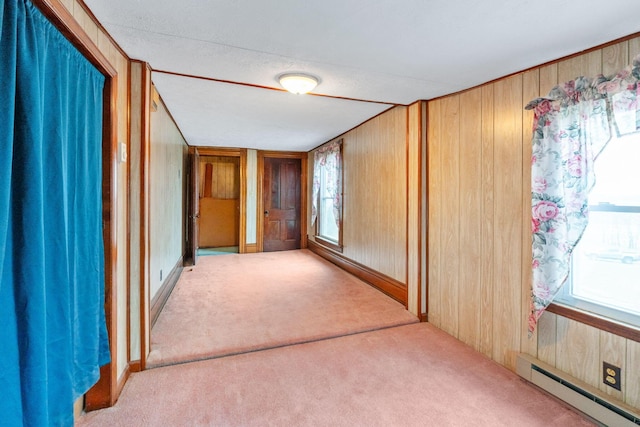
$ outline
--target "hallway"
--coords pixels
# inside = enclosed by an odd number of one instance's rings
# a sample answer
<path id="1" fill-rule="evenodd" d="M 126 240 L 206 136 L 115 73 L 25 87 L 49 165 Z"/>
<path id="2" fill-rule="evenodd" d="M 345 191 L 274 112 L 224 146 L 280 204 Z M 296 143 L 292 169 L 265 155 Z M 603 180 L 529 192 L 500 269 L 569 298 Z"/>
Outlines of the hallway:
<path id="1" fill-rule="evenodd" d="M 184 270 L 152 333 L 152 349 L 148 365 L 155 368 L 131 375 L 116 406 L 84 415 L 78 420 L 77 427 L 118 426 L 420 426 L 565 426 L 592 425 L 580 415 L 474 350 L 429 324 L 420 323 L 397 302 L 307 250 L 203 257 L 195 267 Z"/>

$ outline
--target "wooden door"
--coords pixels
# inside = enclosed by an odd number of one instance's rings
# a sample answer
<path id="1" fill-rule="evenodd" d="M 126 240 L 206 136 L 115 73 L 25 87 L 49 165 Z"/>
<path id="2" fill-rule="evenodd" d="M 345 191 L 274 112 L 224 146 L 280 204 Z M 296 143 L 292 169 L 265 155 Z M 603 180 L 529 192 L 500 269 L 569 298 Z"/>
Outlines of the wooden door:
<path id="1" fill-rule="evenodd" d="M 294 158 L 277 158 L 265 157 L 264 162 L 263 201 L 264 211 L 263 252 L 300 249 L 301 217 L 300 211 L 301 203 L 301 160 Z"/>
<path id="2" fill-rule="evenodd" d="M 189 152 L 188 171 L 188 195 L 189 199 L 188 206 L 187 235 L 187 241 L 185 259 L 185 264 L 190 265 L 195 265 L 197 261 L 197 253 L 199 245 L 198 239 L 199 231 L 199 184 L 198 173 L 200 161 L 199 152 L 192 147 Z"/>

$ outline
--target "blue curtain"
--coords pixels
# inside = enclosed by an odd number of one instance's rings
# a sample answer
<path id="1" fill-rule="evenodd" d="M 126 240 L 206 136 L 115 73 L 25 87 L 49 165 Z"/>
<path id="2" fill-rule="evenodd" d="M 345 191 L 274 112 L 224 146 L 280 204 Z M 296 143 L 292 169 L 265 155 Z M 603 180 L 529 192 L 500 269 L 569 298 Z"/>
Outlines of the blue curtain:
<path id="1" fill-rule="evenodd" d="M 102 118 L 104 78 L 31 3 L 25 0 L 3 0 L 0 16 L 0 378 L 0 425 L 73 426 L 73 402 L 99 379 L 99 367 L 110 360 L 104 312 L 104 264 L 102 230 L 101 158 L 102 154 Z"/>

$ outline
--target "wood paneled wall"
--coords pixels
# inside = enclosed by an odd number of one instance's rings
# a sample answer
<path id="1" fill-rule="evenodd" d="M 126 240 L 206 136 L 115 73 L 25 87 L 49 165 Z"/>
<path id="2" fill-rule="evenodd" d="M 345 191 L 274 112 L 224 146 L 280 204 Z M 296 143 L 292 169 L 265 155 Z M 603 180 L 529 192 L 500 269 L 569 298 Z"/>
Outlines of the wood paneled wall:
<path id="1" fill-rule="evenodd" d="M 404 283 L 407 279 L 407 121 L 407 107 L 398 107 L 378 116 L 342 136 L 343 140 L 344 178 L 343 233 L 343 256 Z"/>
<path id="2" fill-rule="evenodd" d="M 150 299 L 154 298 L 170 275 L 170 274 L 185 252 L 183 245 L 185 241 L 184 234 L 185 215 L 183 207 L 186 203 L 184 191 L 185 185 L 185 174 L 183 169 L 188 147 L 181 133 L 161 99 L 157 109 L 150 116 L 149 179 L 150 184 L 149 197 L 149 233 L 150 237 L 149 260 L 149 267 Z"/>
<path id="3" fill-rule="evenodd" d="M 240 195 L 240 161 L 238 157 L 208 156 L 201 156 L 200 161 L 200 198 L 209 197 L 220 199 L 239 199 Z"/>
<path id="4" fill-rule="evenodd" d="M 640 408 L 640 344 L 635 342 L 551 313 L 544 313 L 535 336 L 529 339 L 526 330 L 529 305 L 531 249 L 530 230 L 530 173 L 532 113 L 524 110 L 524 106 L 535 97 L 546 95 L 556 84 L 584 75 L 611 74 L 625 67 L 640 51 L 640 37 L 507 77 L 474 89 L 428 102 L 428 144 L 429 321 L 510 369 L 514 370 L 516 353 L 525 352 L 587 383 L 636 408 Z M 626 372 L 622 393 L 601 383 L 602 360 L 617 364 Z"/>
<path id="5" fill-rule="evenodd" d="M 412 314 L 419 316 L 426 311 L 426 256 L 426 212 L 424 192 L 426 184 L 426 102 L 420 101 L 408 106 L 397 106 L 375 117 L 337 138 L 343 140 L 343 250 L 341 256 L 348 266 L 363 274 L 362 279 L 377 282 L 377 287 L 405 304 Z M 312 188 L 314 150 L 309 155 L 309 188 Z M 315 241 L 313 234 L 314 227 L 308 219 L 309 240 Z M 312 202 L 309 193 L 308 204 Z"/>

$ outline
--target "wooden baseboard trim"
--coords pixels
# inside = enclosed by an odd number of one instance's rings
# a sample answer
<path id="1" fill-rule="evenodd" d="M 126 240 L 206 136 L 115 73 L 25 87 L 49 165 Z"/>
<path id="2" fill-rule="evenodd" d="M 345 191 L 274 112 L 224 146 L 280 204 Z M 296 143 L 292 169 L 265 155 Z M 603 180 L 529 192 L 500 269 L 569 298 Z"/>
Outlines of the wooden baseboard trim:
<path id="1" fill-rule="evenodd" d="M 128 363 L 124 371 L 118 380 L 117 385 L 117 394 L 115 394 L 119 397 L 126 383 L 130 376 L 131 372 L 130 366 Z"/>
<path id="2" fill-rule="evenodd" d="M 129 368 L 131 373 L 135 373 L 143 371 L 142 370 L 142 365 L 140 360 L 135 360 L 137 361 L 131 361 L 129 364 Z"/>
<path id="3" fill-rule="evenodd" d="M 421 313 L 419 316 L 420 323 L 421 322 L 428 322 L 428 313 Z"/>
<path id="4" fill-rule="evenodd" d="M 183 257 L 181 257 L 176 264 L 160 289 L 151 301 L 150 316 L 150 327 L 153 327 L 161 311 L 169 297 L 178 280 L 183 269 Z"/>
<path id="5" fill-rule="evenodd" d="M 324 258 L 369 284 L 391 297 L 403 304 L 407 306 L 408 295 L 407 286 L 397 280 L 378 272 L 347 258 L 341 254 L 325 247 L 311 240 L 308 240 L 308 249 L 314 253 Z"/>
<path id="6" fill-rule="evenodd" d="M 255 243 L 251 243 L 253 244 L 246 244 L 245 247 L 245 253 L 257 253 L 257 244 Z"/>

